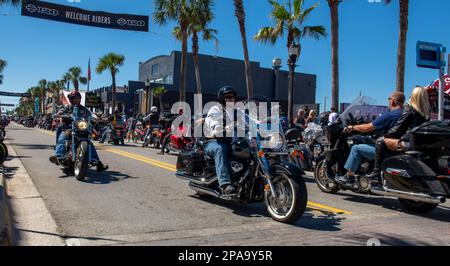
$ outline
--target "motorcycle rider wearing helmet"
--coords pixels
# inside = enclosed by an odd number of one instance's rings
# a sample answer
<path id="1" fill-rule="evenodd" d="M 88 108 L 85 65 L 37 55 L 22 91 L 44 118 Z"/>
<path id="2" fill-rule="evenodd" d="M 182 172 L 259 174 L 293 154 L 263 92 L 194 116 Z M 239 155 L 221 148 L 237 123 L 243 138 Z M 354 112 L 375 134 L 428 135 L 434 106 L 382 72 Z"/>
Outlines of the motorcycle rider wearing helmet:
<path id="1" fill-rule="evenodd" d="M 216 172 L 218 179 L 220 188 L 222 189 L 223 194 L 227 195 L 236 194 L 236 188 L 231 184 L 230 170 L 227 152 L 228 152 L 228 148 L 231 144 L 231 138 L 226 138 L 224 130 L 227 117 L 230 121 L 234 121 L 234 114 L 230 114 L 226 107 L 227 103 L 236 103 L 237 94 L 233 87 L 229 86 L 225 86 L 218 91 L 218 100 L 220 104 L 212 107 L 208 112 L 205 122 L 206 127 L 205 130 L 209 139 L 209 140 L 205 148 L 205 153 L 215 160 Z"/>
<path id="2" fill-rule="evenodd" d="M 380 116 L 373 122 L 365 124 L 353 126 L 349 126 L 344 129 L 345 132 L 349 133 L 354 131 L 362 133 L 368 133 L 376 130 L 385 135 L 395 124 L 400 117 L 403 111 L 403 106 L 406 98 L 402 92 L 394 92 L 389 98 L 389 111 Z M 354 174 L 359 168 L 363 159 L 374 160 L 375 158 L 375 149 L 374 145 L 360 144 L 353 146 L 349 156 L 344 167 L 347 171 L 346 175 L 337 177 L 335 181 L 348 185 L 352 185 L 355 189 L 358 186 L 355 182 Z"/>
<path id="3" fill-rule="evenodd" d="M 142 120 L 144 121 L 146 125 L 150 125 L 147 130 L 144 137 L 144 140 L 147 140 L 147 138 L 152 132 L 153 128 L 158 127 L 159 125 L 159 118 L 158 109 L 156 106 L 152 106 L 150 110 L 150 114 L 149 114 Z"/>
<path id="4" fill-rule="evenodd" d="M 87 120 L 90 118 L 97 119 L 96 115 L 91 113 L 89 109 L 81 105 L 81 94 L 77 91 L 72 91 L 68 97 L 70 104 L 58 112 L 57 115 L 73 115 L 76 117 L 81 117 Z M 65 134 L 61 133 L 58 138 L 57 144 L 55 150 L 55 155 L 49 158 L 50 162 L 51 162 L 57 165 L 64 164 L 66 159 L 66 154 L 65 143 L 70 140 L 70 136 Z M 95 148 L 93 145 L 89 145 L 92 161 L 96 162 L 97 167 L 97 171 L 100 172 L 107 170 L 108 166 L 103 164 L 100 160 Z M 75 106 L 77 113 L 74 113 Z"/>

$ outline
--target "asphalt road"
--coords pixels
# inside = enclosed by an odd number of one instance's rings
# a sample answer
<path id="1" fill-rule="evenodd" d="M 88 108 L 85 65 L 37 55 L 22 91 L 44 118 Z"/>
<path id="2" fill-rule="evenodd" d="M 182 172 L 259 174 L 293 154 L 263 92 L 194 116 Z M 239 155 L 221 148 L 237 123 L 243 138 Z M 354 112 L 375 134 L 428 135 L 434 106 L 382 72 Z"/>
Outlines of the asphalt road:
<path id="1" fill-rule="evenodd" d="M 59 167 L 50 163 L 48 159 L 53 153 L 55 138 L 50 132 L 13 125 L 7 128 L 8 141 L 13 147 L 45 203 L 57 226 L 58 232 L 67 242 L 73 241 L 82 245 L 365 245 L 369 239 L 378 239 L 382 245 L 450 245 L 450 204 L 446 204 L 427 214 L 421 216 L 404 213 L 396 199 L 369 197 L 344 192 L 334 195 L 324 194 L 318 189 L 310 175 L 307 180 L 309 207 L 303 218 L 294 225 L 285 225 L 272 221 L 266 212 L 263 204 L 242 205 L 216 200 L 204 200 L 196 197 L 184 181 L 174 177 L 176 157 L 172 155 L 156 155 L 157 150 L 140 148 L 133 145 L 121 146 L 102 145 L 98 148 L 101 159 L 111 168 L 101 175 L 90 169 L 85 183 L 64 175 Z"/>

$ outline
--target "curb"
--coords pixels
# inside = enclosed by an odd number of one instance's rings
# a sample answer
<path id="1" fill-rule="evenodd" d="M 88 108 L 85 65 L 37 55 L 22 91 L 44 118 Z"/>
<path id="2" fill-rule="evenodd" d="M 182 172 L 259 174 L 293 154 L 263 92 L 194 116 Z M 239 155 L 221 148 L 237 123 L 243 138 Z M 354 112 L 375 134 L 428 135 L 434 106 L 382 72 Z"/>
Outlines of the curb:
<path id="1" fill-rule="evenodd" d="M 6 191 L 6 184 L 4 174 L 4 169 L 2 165 L 0 168 L 0 246 L 10 246 L 11 244 L 12 235 L 11 224 L 7 199 L 8 199 Z"/>

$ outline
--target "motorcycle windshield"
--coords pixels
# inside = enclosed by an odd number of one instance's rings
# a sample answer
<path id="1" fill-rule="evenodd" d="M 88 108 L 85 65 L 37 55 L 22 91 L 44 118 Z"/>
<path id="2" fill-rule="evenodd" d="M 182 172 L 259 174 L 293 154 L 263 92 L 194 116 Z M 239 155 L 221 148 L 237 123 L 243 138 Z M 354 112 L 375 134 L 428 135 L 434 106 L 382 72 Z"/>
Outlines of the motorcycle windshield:
<path id="1" fill-rule="evenodd" d="M 281 121 L 281 117 L 279 111 L 279 106 L 273 105 L 270 99 L 264 96 L 252 96 L 250 98 L 237 108 L 238 112 L 238 129 L 245 129 L 245 135 L 249 140 L 253 141 L 254 139 L 259 140 L 257 144 L 259 148 L 267 148 L 279 150 L 285 145 L 284 132 Z"/>
<path id="2" fill-rule="evenodd" d="M 352 125 L 372 122 L 382 114 L 388 110 L 388 106 L 382 106 L 378 105 L 376 100 L 370 97 L 366 96 L 359 96 L 349 105 L 344 104 L 344 111 L 340 114 L 338 118 L 338 122 L 343 122 L 344 126 L 348 125 Z"/>

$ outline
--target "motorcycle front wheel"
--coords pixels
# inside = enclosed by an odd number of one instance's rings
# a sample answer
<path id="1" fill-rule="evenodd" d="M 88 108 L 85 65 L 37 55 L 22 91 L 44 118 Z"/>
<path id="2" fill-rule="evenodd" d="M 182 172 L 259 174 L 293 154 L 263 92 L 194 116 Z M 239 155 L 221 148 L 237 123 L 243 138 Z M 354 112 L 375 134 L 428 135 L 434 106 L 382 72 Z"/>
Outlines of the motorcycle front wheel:
<path id="1" fill-rule="evenodd" d="M 285 173 L 277 173 L 275 177 L 272 180 L 272 184 L 276 195 L 272 195 L 270 190 L 265 192 L 265 201 L 267 209 L 271 217 L 276 221 L 289 224 L 294 223 L 302 217 L 306 209 L 307 203 L 307 191 L 305 183 L 303 179 L 294 178 L 290 175 Z"/>
<path id="2" fill-rule="evenodd" d="M 75 178 L 80 181 L 84 181 L 87 172 L 88 164 L 88 154 L 87 156 L 88 148 L 88 144 L 85 140 L 79 144 L 79 145 L 76 152 L 76 159 L 74 165 L 74 170 Z"/>
<path id="3" fill-rule="evenodd" d="M 328 178 L 326 162 L 324 158 L 316 164 L 314 171 L 314 178 L 316 183 L 320 190 L 326 193 L 334 194 L 338 192 L 340 190 L 339 185 L 335 183 L 331 180 Z"/>

